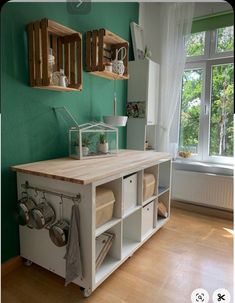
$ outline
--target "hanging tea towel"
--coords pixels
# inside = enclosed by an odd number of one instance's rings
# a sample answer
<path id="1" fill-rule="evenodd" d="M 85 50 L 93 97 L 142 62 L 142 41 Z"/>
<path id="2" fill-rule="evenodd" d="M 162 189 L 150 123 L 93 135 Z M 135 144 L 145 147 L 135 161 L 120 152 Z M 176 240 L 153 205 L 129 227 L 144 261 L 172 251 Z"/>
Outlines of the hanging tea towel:
<path id="1" fill-rule="evenodd" d="M 80 216 L 79 209 L 78 205 L 74 204 L 72 208 L 70 227 L 68 241 L 66 251 L 64 258 L 66 261 L 66 267 L 65 286 L 66 286 L 71 282 L 78 277 L 82 278 L 83 275 L 82 272 L 81 252 L 80 247 L 80 237 L 79 235 L 80 231 L 79 227 L 80 223 Z"/>

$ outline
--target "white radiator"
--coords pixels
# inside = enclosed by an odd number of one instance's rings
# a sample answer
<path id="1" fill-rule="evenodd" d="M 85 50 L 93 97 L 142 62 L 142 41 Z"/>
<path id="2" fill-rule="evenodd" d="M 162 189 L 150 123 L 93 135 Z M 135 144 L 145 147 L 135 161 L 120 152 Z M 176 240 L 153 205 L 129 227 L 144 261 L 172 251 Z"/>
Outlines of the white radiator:
<path id="1" fill-rule="evenodd" d="M 172 199 L 180 201 L 185 201 L 192 202 L 196 204 L 205 205 L 215 208 L 217 208 L 229 210 L 233 210 L 233 176 L 228 176 L 206 173 L 176 170 L 174 168 L 172 178 Z"/>

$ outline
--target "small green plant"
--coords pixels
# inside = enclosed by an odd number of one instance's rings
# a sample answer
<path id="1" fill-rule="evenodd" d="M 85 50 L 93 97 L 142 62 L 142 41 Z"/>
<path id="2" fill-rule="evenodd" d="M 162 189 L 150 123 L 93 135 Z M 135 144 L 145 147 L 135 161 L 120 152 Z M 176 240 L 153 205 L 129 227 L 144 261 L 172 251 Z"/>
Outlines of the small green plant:
<path id="1" fill-rule="evenodd" d="M 106 134 L 100 134 L 99 140 L 100 142 L 100 144 L 104 144 L 107 143 L 107 139 Z"/>
<path id="2" fill-rule="evenodd" d="M 91 143 L 90 137 L 88 136 L 84 136 L 82 139 L 82 146 L 85 147 L 89 147 L 89 146 Z"/>

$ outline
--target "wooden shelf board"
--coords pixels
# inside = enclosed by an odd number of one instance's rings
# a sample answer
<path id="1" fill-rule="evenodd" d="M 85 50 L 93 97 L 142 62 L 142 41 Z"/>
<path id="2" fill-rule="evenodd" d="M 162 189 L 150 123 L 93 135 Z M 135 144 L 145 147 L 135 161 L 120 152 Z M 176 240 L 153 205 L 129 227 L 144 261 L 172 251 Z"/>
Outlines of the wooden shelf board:
<path id="1" fill-rule="evenodd" d="M 113 33 L 108 30 L 105 30 L 104 43 L 113 44 L 129 43 L 128 44 L 130 43 L 117 35 Z"/>
<path id="2" fill-rule="evenodd" d="M 114 80 L 125 80 L 129 79 L 129 75 L 119 75 L 115 73 L 106 71 L 97 71 L 93 72 L 90 72 L 91 74 L 102 77 L 107 79 Z"/>
<path id="3" fill-rule="evenodd" d="M 95 235 L 96 237 L 100 235 L 112 227 L 117 224 L 122 220 L 117 218 L 112 218 L 112 219 L 104 224 L 97 228 L 96 229 Z"/>
<path id="4" fill-rule="evenodd" d="M 143 207 L 140 205 L 136 205 L 135 207 L 131 208 L 124 212 L 123 218 L 125 218 L 137 211 Z"/>
<path id="5" fill-rule="evenodd" d="M 79 91 L 82 89 L 78 89 L 67 87 L 58 86 L 54 86 L 50 85 L 51 86 L 33 86 L 36 88 L 51 90 L 60 91 L 70 92 L 73 91 Z"/>
<path id="6" fill-rule="evenodd" d="M 122 256 L 122 258 L 124 258 L 128 256 L 133 253 L 137 249 L 141 242 L 138 242 L 134 240 L 132 240 L 128 238 L 123 238 Z"/>
<path id="7" fill-rule="evenodd" d="M 151 229 L 143 235 L 142 236 L 142 241 L 143 241 L 148 238 L 154 233 L 154 229 L 153 228 Z"/>
<path id="8" fill-rule="evenodd" d="M 169 216 L 168 218 L 164 218 L 158 217 L 156 227 L 157 230 L 161 228 L 169 219 Z"/>
<path id="9" fill-rule="evenodd" d="M 96 272 L 95 279 L 95 283 L 98 284 L 103 283 L 101 282 L 114 271 L 120 264 L 121 260 L 119 260 L 110 256 L 111 255 L 107 255 L 103 262 Z"/>
<path id="10" fill-rule="evenodd" d="M 153 201 L 154 200 L 159 196 L 155 195 L 151 197 L 144 201 L 143 200 L 142 206 L 144 206 L 148 204 L 148 203 Z"/>

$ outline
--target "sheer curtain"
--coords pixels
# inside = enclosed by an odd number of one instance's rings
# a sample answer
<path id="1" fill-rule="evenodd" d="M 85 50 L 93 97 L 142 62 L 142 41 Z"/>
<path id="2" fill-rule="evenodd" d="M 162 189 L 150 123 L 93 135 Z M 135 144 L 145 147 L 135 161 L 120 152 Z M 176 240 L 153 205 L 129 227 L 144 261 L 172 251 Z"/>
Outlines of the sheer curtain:
<path id="1" fill-rule="evenodd" d="M 178 132 L 176 129 L 171 130 L 172 125 L 176 111 L 179 106 L 180 94 L 182 77 L 184 69 L 186 57 L 185 52 L 185 41 L 191 32 L 192 18 L 193 20 L 194 4 L 192 3 L 161 3 L 161 27 L 162 25 L 161 39 L 160 88 L 160 98 L 158 117 L 157 133 L 158 151 L 173 152 L 176 147 L 176 143 L 173 144 L 171 139 L 173 132 L 175 139 L 173 142 L 177 142 Z"/>

